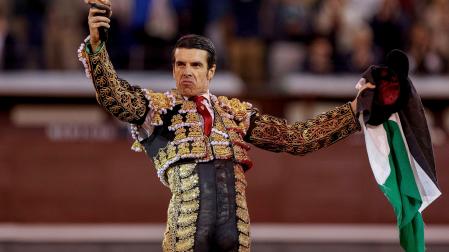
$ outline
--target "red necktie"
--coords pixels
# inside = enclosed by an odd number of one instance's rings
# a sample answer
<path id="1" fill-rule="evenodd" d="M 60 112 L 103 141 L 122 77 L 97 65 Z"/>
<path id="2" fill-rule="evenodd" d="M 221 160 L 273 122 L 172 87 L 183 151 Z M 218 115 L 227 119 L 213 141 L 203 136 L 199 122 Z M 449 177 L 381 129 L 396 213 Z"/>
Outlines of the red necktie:
<path id="1" fill-rule="evenodd" d="M 196 103 L 197 109 L 197 110 L 202 117 L 203 117 L 204 123 L 204 134 L 208 136 L 210 135 L 212 127 L 212 118 L 210 113 L 206 107 L 202 102 L 205 98 L 202 96 L 196 96 L 191 99 Z"/>

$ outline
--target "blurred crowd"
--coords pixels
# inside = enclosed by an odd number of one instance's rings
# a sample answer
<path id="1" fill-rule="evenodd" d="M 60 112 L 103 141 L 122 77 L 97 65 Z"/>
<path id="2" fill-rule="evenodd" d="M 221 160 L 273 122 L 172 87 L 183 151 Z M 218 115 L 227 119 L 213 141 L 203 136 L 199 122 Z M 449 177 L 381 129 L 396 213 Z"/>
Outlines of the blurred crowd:
<path id="1" fill-rule="evenodd" d="M 449 74 L 449 1 L 443 0 L 212 0 L 112 0 L 113 13 L 108 45 L 110 55 L 116 68 L 138 70 L 168 70 L 171 63 L 170 53 L 175 40 L 184 34 L 193 33 L 209 36 L 216 44 L 218 55 L 218 68 L 233 71 L 250 85 L 257 85 L 268 79 L 275 79 L 293 71 L 321 74 L 360 73 L 369 65 L 382 63 L 387 52 L 397 47 L 408 53 L 411 63 L 411 71 L 416 74 Z M 81 41 L 88 35 L 87 18 L 88 7 L 80 0 L 0 0 L 0 69 L 7 70 L 68 70 L 81 68 L 76 57 L 76 50 Z"/>

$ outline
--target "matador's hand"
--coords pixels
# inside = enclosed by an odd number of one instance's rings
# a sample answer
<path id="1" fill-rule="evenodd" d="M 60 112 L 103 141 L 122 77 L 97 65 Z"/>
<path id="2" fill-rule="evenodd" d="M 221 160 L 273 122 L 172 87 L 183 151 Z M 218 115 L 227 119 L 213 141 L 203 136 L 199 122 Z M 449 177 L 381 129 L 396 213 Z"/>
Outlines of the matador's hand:
<path id="1" fill-rule="evenodd" d="M 356 87 L 355 87 L 358 91 L 358 93 L 356 97 L 351 103 L 351 108 L 354 113 L 357 113 L 357 99 L 362 91 L 368 88 L 374 89 L 375 87 L 375 85 L 369 82 L 368 81 L 367 83 L 365 78 L 361 78 L 356 85 Z"/>
<path id="2" fill-rule="evenodd" d="M 85 0 L 85 3 L 92 5 L 96 5 L 102 8 L 90 7 L 89 12 L 88 20 L 90 35 L 90 43 L 94 52 L 100 43 L 100 35 L 99 28 L 102 27 L 107 29 L 110 28 L 110 18 L 112 14 L 111 6 L 111 2 L 108 0 Z"/>

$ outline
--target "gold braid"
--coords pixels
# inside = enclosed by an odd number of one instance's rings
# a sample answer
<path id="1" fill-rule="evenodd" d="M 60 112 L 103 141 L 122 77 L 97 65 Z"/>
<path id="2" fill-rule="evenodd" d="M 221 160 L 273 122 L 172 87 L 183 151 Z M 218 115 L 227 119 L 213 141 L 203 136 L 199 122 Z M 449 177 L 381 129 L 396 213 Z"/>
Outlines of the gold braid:
<path id="1" fill-rule="evenodd" d="M 254 114 L 246 140 L 256 146 L 270 151 L 279 152 L 285 152 L 297 155 L 303 155 L 330 145 L 346 137 L 355 132 L 360 130 L 360 126 L 352 111 L 349 103 L 321 114 L 312 119 L 302 122 L 297 122 L 292 125 L 287 124 L 286 120 L 267 115 Z"/>
<path id="2" fill-rule="evenodd" d="M 97 95 L 97 99 L 100 104 L 114 116 L 123 121 L 136 124 L 140 124 L 144 121 L 148 106 L 148 101 L 145 97 L 144 92 L 139 86 L 131 86 L 128 82 L 117 77 L 117 75 L 110 60 L 105 46 L 103 46 L 99 52 L 90 55 L 89 60 L 92 78 Z"/>

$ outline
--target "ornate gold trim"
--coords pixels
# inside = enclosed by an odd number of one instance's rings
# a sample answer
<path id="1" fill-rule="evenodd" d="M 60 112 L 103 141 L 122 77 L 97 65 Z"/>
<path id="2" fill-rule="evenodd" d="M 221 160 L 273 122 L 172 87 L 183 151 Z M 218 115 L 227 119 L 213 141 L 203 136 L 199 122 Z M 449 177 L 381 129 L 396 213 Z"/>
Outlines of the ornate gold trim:
<path id="1" fill-rule="evenodd" d="M 105 46 L 103 46 L 98 53 L 92 54 L 87 53 L 85 47 L 82 56 L 85 57 L 85 63 L 89 65 L 90 72 L 94 86 L 96 90 L 96 96 L 99 103 L 114 116 L 123 121 L 131 123 L 142 122 L 146 114 L 148 101 L 145 97 L 144 90 L 137 86 L 132 86 L 126 81 L 119 78 L 116 73 L 110 60 Z"/>
<path id="2" fill-rule="evenodd" d="M 333 109 L 304 122 L 297 122 L 292 125 L 287 124 L 286 120 L 267 115 L 261 115 L 256 118 L 254 122 L 255 127 L 251 131 L 249 137 L 249 142 L 261 148 L 276 152 L 285 152 L 297 155 L 303 155 L 309 152 L 317 150 L 328 146 L 342 139 L 359 130 L 360 126 L 353 113 L 349 103 Z"/>
<path id="3" fill-rule="evenodd" d="M 163 251 L 178 252 L 193 251 L 196 231 L 196 221 L 198 217 L 199 203 L 199 198 L 200 194 L 199 189 L 199 179 L 195 168 L 196 164 L 192 163 L 190 164 L 184 164 L 172 167 L 167 172 L 168 179 L 172 193 L 172 198 L 169 205 L 167 225 L 167 230 L 164 237 L 163 246 Z"/>
<path id="4" fill-rule="evenodd" d="M 238 219 L 237 222 L 237 229 L 239 233 L 239 251 L 249 251 L 251 243 L 250 234 L 250 222 L 248 210 L 245 193 L 246 185 L 246 180 L 244 176 L 243 169 L 238 163 L 234 166 L 234 170 L 236 193 L 236 215 Z"/>

